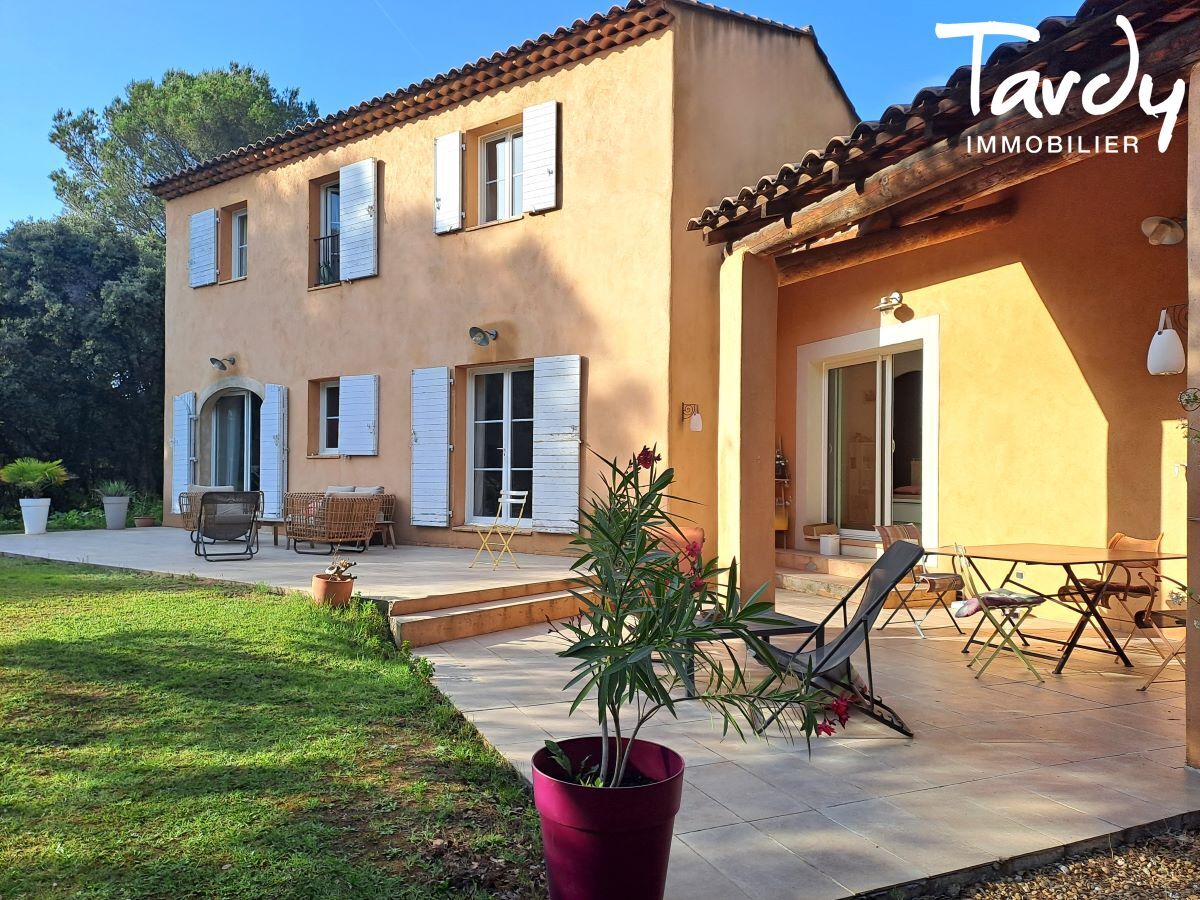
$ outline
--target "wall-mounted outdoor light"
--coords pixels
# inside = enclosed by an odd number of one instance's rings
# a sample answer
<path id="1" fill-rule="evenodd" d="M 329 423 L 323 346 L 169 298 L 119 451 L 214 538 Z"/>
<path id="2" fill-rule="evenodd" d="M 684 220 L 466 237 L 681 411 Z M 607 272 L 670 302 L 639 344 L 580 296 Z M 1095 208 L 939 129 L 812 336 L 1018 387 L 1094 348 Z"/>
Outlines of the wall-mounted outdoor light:
<path id="1" fill-rule="evenodd" d="M 1183 343 L 1177 330 L 1173 327 L 1174 323 L 1168 309 L 1164 308 L 1160 313 L 1158 328 L 1151 339 L 1147 357 L 1147 369 L 1151 375 L 1175 375 L 1183 372 L 1186 367 L 1186 355 Z"/>
<path id="2" fill-rule="evenodd" d="M 682 403 L 682 421 L 688 422 L 691 431 L 696 432 L 702 431 L 703 425 L 699 404 Z"/>
<path id="3" fill-rule="evenodd" d="M 1168 246 L 1181 243 L 1186 235 L 1186 219 L 1162 216 L 1152 216 L 1143 220 L 1141 224 L 1141 230 L 1151 245 L 1158 246 Z"/>
<path id="4" fill-rule="evenodd" d="M 497 340 L 499 333 L 495 330 L 486 330 L 476 326 L 472 326 L 469 330 L 469 337 L 475 344 L 481 347 L 486 347 L 491 342 Z"/>
<path id="5" fill-rule="evenodd" d="M 218 371 L 225 371 L 229 368 L 236 365 L 236 357 L 232 356 L 222 358 L 210 357 L 209 361 L 211 366 Z"/>
<path id="6" fill-rule="evenodd" d="M 903 305 L 903 295 L 898 291 L 893 291 L 892 293 L 880 299 L 879 303 L 873 309 L 880 312 L 894 312 Z"/>

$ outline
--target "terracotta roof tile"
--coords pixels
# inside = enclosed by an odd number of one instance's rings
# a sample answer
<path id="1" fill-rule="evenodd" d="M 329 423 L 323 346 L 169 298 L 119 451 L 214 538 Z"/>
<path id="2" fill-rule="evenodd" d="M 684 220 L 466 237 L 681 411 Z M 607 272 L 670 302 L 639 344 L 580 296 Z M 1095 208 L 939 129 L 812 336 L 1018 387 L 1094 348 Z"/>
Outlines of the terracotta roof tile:
<path id="1" fill-rule="evenodd" d="M 403 88 L 366 101 L 175 172 L 148 185 L 152 192 L 168 200 L 258 169 L 265 168 L 445 108 L 471 98 L 644 37 L 667 27 L 672 20 L 671 6 L 685 7 L 734 18 L 759 26 L 812 37 L 811 28 L 791 26 L 695 0 L 629 0 L 625 6 L 616 6 L 518 45 Z"/>
<path id="2" fill-rule="evenodd" d="M 971 66 L 958 67 L 944 85 L 921 88 L 910 103 L 890 105 L 877 120 L 860 122 L 849 135 L 833 137 L 823 148 L 815 148 L 710 207 L 688 222 L 688 230 L 754 230 L 797 209 L 807 206 L 838 190 L 987 117 L 990 96 L 1001 81 L 1015 70 L 1034 68 L 1049 74 L 1070 69 L 1084 71 L 1107 60 L 1119 36 L 1098 22 L 1096 28 L 1088 28 L 1102 16 L 1111 24 L 1110 14 L 1122 12 L 1128 16 L 1140 43 L 1157 35 L 1186 18 L 1200 14 L 1200 0 L 1085 0 L 1074 17 L 1049 16 L 1039 24 L 1040 42 L 1012 42 L 999 45 L 983 65 L 981 114 L 975 117 L 969 106 Z"/>

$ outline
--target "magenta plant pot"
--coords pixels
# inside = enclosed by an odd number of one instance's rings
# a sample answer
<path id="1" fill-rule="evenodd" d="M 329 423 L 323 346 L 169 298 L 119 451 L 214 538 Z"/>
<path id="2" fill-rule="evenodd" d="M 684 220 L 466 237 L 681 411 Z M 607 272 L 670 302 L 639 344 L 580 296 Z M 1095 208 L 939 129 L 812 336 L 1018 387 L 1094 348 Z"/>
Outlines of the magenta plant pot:
<path id="1" fill-rule="evenodd" d="M 628 765 L 653 782 L 637 787 L 605 788 L 585 787 L 561 779 L 566 775 L 544 747 L 532 758 L 534 797 L 540 819 L 551 900 L 662 900 L 665 888 L 675 817 L 681 801 L 684 765 L 683 757 L 669 748 L 640 739 L 635 742 Z M 602 737 L 566 739 L 558 744 L 576 768 L 588 757 L 593 764 L 600 760 Z M 615 751 L 616 741 L 610 737 L 610 745 Z"/>

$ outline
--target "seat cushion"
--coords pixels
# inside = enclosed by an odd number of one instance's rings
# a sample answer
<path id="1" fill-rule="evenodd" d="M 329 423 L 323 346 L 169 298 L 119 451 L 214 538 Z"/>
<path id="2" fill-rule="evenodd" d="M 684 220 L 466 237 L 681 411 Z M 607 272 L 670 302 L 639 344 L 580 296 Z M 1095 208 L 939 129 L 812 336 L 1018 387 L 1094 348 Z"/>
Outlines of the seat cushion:
<path id="1" fill-rule="evenodd" d="M 356 487 L 352 485 L 330 485 L 325 490 L 325 495 L 340 494 L 352 494 L 356 492 Z"/>
<path id="2" fill-rule="evenodd" d="M 1134 582 L 1127 585 L 1122 583 L 1110 583 L 1105 589 L 1105 594 L 1123 594 L 1127 593 L 1132 595 L 1149 596 L 1155 592 L 1154 587 L 1144 583 Z M 1102 580 L 1090 578 L 1079 578 L 1080 583 L 1090 591 L 1097 591 L 1103 584 Z M 1062 589 L 1068 592 L 1074 592 L 1073 586 L 1067 586 Z"/>
<path id="3" fill-rule="evenodd" d="M 375 494 L 382 495 L 386 492 L 384 486 L 379 485 L 377 486 L 357 486 L 353 489 L 355 493 L 364 494 Z"/>
<path id="4" fill-rule="evenodd" d="M 986 592 L 980 595 L 979 599 L 982 604 L 990 608 L 1015 608 L 1036 606 L 1045 601 L 1043 597 L 1018 594 L 1000 590 Z"/>

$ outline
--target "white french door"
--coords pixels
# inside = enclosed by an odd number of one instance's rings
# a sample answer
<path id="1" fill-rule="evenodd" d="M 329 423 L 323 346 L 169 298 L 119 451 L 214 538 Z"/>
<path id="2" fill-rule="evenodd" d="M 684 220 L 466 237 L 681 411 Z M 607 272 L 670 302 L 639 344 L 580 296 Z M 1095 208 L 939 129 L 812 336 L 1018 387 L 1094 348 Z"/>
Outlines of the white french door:
<path id="1" fill-rule="evenodd" d="M 875 539 L 877 525 L 921 521 L 921 405 L 922 351 L 918 349 L 895 353 L 878 353 L 826 367 L 825 379 L 826 400 L 824 486 L 826 520 L 837 525 L 843 537 Z"/>
<path id="2" fill-rule="evenodd" d="M 470 465 L 468 481 L 468 505 L 471 523 L 488 523 L 496 518 L 502 492 L 525 491 L 529 493 L 522 515 L 518 503 L 500 511 L 501 520 L 511 523 L 530 521 L 533 510 L 533 368 L 523 367 L 478 371 L 471 376 L 468 397 L 471 422 L 468 432 L 468 458 Z"/>

